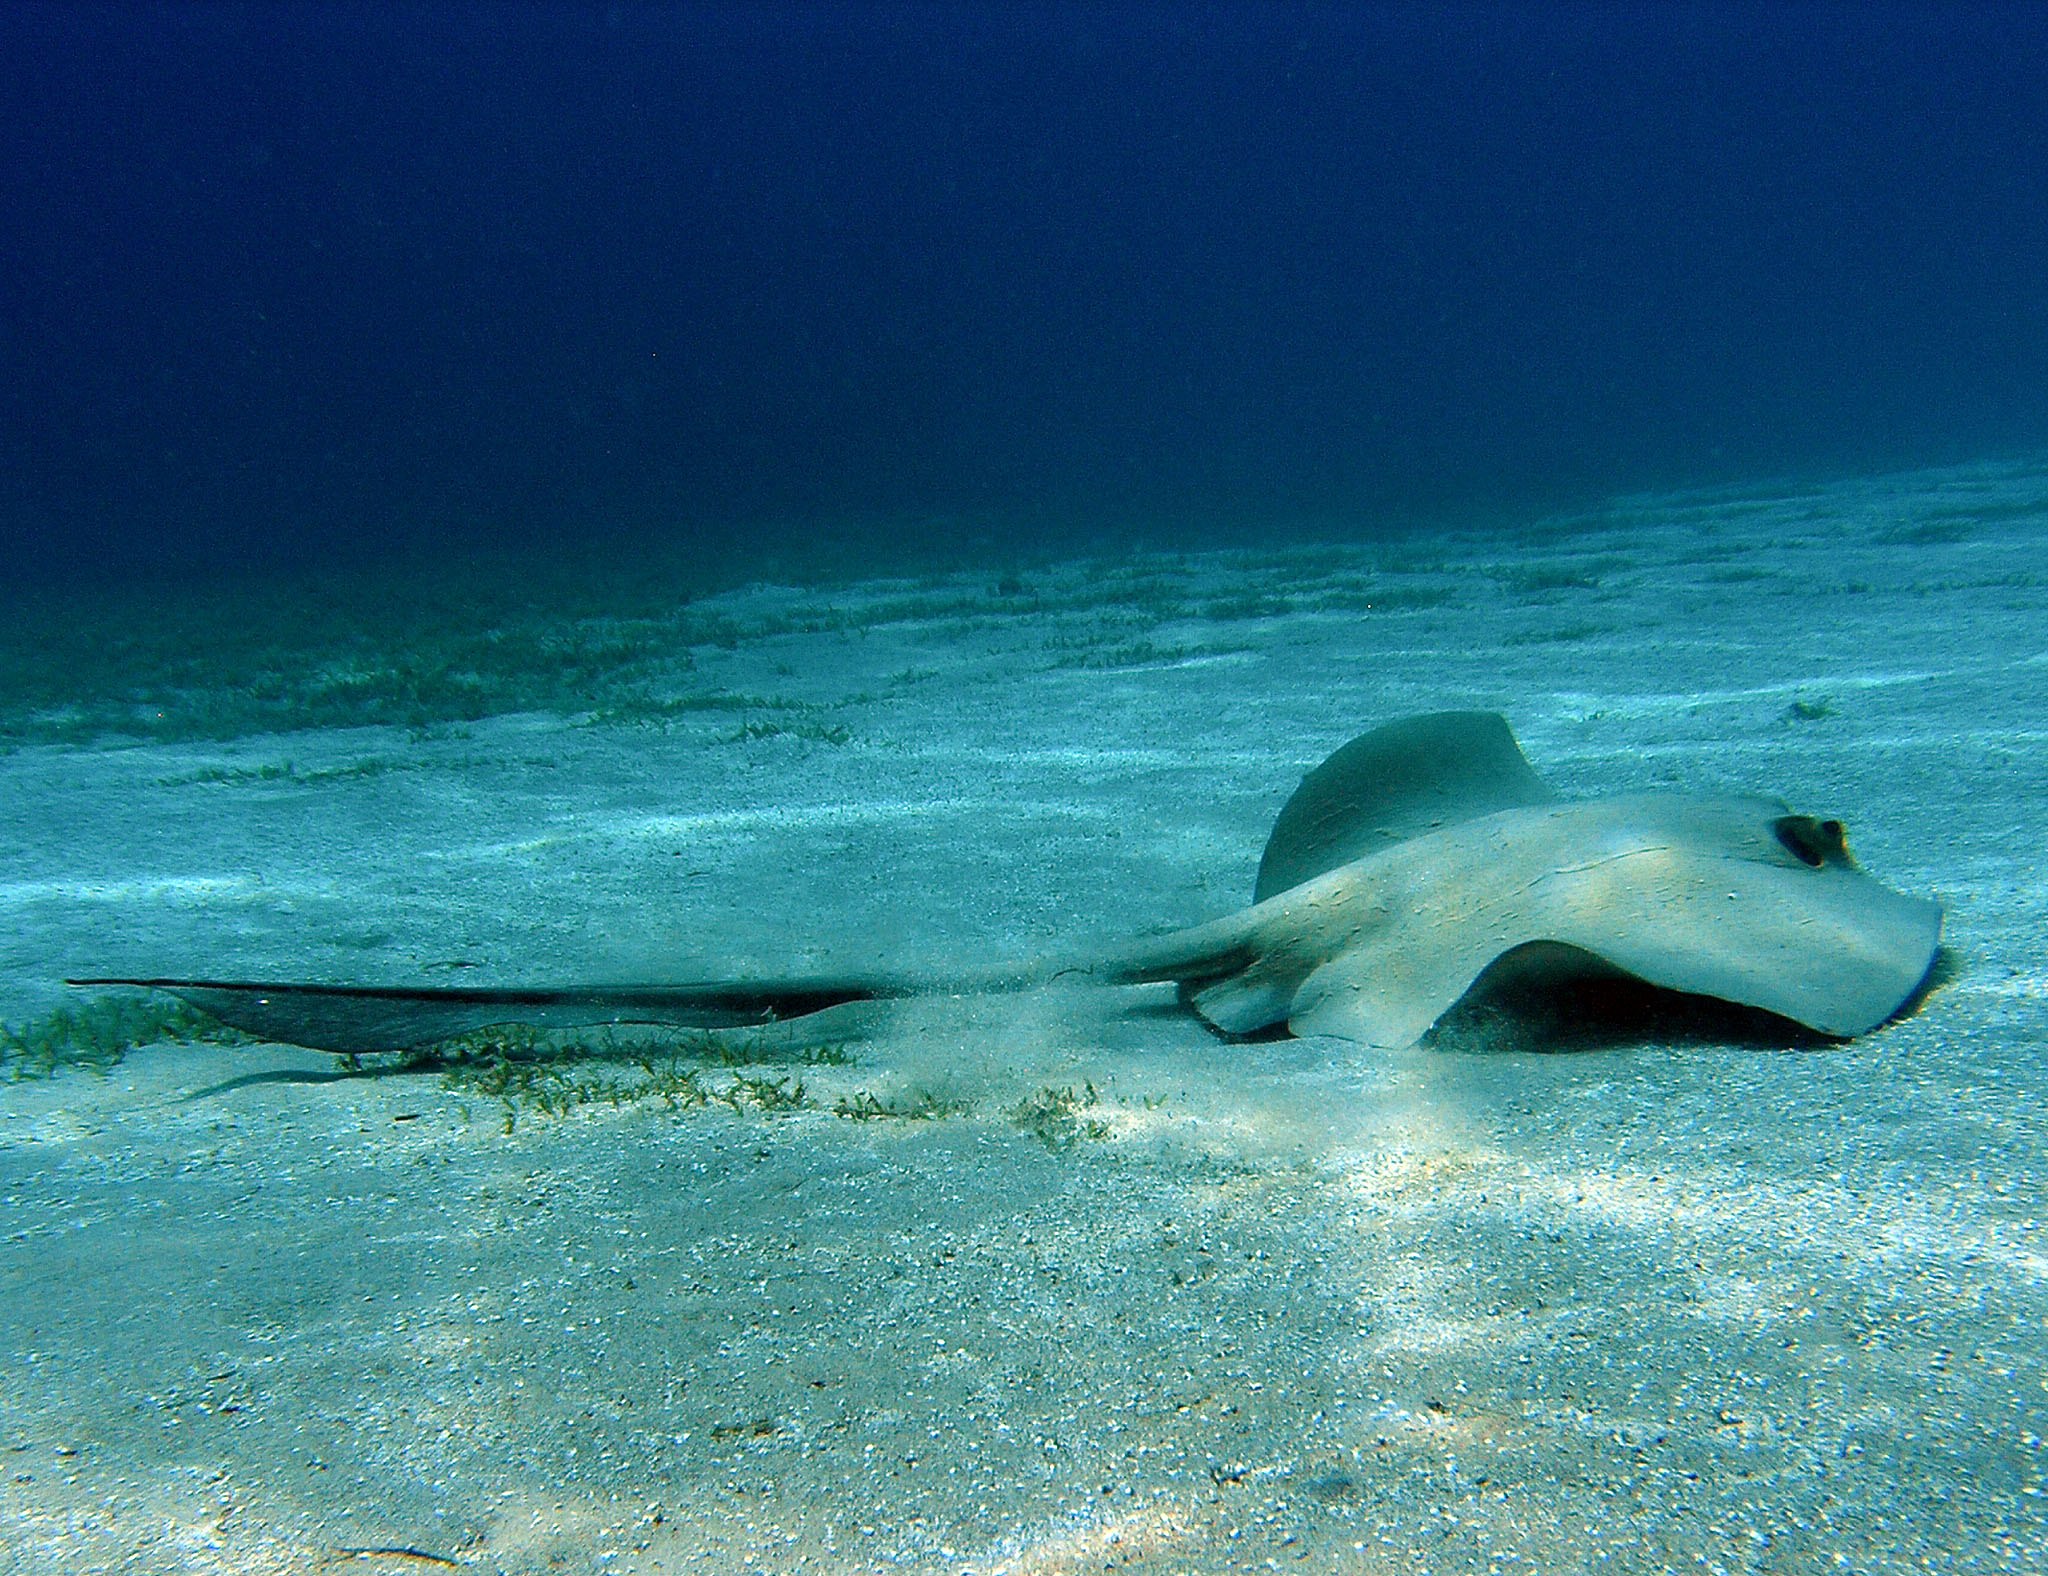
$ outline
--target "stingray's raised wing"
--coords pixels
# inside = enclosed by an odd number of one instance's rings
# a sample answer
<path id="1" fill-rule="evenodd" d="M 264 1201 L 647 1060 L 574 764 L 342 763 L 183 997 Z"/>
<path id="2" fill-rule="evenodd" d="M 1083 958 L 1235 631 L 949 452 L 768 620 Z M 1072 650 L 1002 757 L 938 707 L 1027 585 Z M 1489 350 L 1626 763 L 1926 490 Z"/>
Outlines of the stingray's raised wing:
<path id="1" fill-rule="evenodd" d="M 1444 712 L 1409 717 L 1374 729 L 1350 741 L 1306 774 L 1277 817 L 1262 857 L 1252 900 L 1257 903 L 1394 844 L 1449 826 L 1502 811 L 1552 803 L 1557 798 L 1524 757 L 1505 718 L 1494 712 Z"/>
<path id="2" fill-rule="evenodd" d="M 94 978 L 66 981 L 77 986 L 128 986 L 169 991 L 215 1019 L 269 1041 L 341 1053 L 399 1051 L 424 1047 L 483 1029 L 514 1024 L 547 1029 L 619 1025 L 656 1025 L 702 1029 L 724 1029 L 762 1025 L 808 1015 L 847 1003 L 889 999 L 909 994 L 909 987 L 889 982 L 818 979 L 673 985 L 576 986 L 555 988 L 375 987 L 195 980 Z"/>

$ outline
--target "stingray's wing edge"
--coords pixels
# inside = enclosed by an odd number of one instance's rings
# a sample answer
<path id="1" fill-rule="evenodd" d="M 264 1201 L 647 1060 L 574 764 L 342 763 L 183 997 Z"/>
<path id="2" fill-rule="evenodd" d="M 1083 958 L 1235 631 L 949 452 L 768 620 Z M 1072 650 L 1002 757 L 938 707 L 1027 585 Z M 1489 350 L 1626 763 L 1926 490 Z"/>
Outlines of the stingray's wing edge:
<path id="1" fill-rule="evenodd" d="M 799 979 L 667 985 L 589 985 L 525 988 L 469 987 L 391 987 L 152 978 L 95 978 L 67 979 L 71 986 L 143 988 L 170 992 L 212 1018 L 265 1040 L 341 1054 L 411 1050 L 486 1028 L 516 1025 L 550 1029 L 636 1023 L 705 1029 L 748 1027 L 798 1018 L 848 1003 L 898 998 L 909 993 L 909 986 L 883 980 Z"/>

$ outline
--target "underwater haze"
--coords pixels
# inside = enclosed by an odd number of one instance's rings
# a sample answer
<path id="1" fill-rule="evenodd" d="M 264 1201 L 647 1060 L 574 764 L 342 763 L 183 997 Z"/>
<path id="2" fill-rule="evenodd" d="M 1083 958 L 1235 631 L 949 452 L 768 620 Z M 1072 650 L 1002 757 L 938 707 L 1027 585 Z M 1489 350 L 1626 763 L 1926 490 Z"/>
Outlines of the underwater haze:
<path id="1" fill-rule="evenodd" d="M 1017 553 L 1339 535 L 1539 513 L 1627 490 L 1945 463 L 2034 449 L 2048 423 L 2048 13 L 2021 5 L 843 5 L 17 4 L 0 9 L 0 214 L 7 308 L 0 329 L 0 536 L 11 571 L 194 573 L 502 547 L 630 553 L 636 543 L 772 546 L 797 558 L 920 549 Z"/>
<path id="2" fill-rule="evenodd" d="M 1372 1576 L 2048 1573 L 2048 7 L 1952 4 L 1031 5 L 0 4 L 0 1576 L 1208 1575 L 1281 1569 Z"/>

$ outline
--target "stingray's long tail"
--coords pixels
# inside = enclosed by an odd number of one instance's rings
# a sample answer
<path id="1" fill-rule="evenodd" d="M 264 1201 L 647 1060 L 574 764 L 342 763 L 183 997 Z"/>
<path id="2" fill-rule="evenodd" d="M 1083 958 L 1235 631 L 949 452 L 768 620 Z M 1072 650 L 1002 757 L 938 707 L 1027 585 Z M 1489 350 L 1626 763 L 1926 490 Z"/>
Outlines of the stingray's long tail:
<path id="1" fill-rule="evenodd" d="M 372 986 L 166 978 L 79 978 L 65 983 L 83 987 L 133 987 L 168 991 L 209 1016 L 265 1040 L 342 1054 L 420 1049 L 478 1030 L 516 1025 L 545 1029 L 646 1025 L 715 1030 L 761 1026 L 799 1019 L 839 1006 L 925 996 L 1003 993 L 1052 984 L 1118 986 L 1160 981 L 1199 982 L 1243 966 L 1235 951 L 1243 927 L 1235 917 L 1089 957 L 1016 963 L 915 978 L 898 976 L 809 977 L 674 984 L 581 984 L 552 987 Z"/>
<path id="2" fill-rule="evenodd" d="M 885 979 L 798 979 L 671 985 L 586 985 L 545 988 L 439 987 L 373 987 L 151 978 L 92 978 L 66 981 L 75 986 L 126 986 L 170 991 L 210 1017 L 269 1041 L 340 1053 L 402 1051 L 431 1045 L 477 1030 L 514 1024 L 547 1029 L 631 1024 L 720 1029 L 759 1026 L 805 1016 L 850 1003 L 897 999 L 914 993 L 914 986 Z"/>

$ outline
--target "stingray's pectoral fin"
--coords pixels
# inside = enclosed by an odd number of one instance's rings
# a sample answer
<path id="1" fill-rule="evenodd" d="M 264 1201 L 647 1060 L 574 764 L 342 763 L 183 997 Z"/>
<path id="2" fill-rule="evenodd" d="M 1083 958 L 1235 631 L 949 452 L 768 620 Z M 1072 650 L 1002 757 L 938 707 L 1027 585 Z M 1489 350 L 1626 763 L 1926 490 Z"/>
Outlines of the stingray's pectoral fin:
<path id="1" fill-rule="evenodd" d="M 1188 980 L 1181 984 L 1181 1000 L 1214 1028 L 1230 1036 L 1255 1035 L 1283 1024 L 1296 1036 L 1330 1035 L 1387 1051 L 1412 1046 L 1463 996 L 1484 969 L 1484 962 L 1460 957 L 1400 956 L 1354 949 L 1308 970 L 1264 959 L 1225 977 Z"/>
<path id="2" fill-rule="evenodd" d="M 1183 1003 L 1214 1028 L 1229 1036 L 1254 1035 L 1287 1021 L 1296 992 L 1296 982 L 1291 979 L 1261 978 L 1253 970 L 1221 979 L 1181 982 L 1179 994 Z"/>
<path id="3" fill-rule="evenodd" d="M 1300 946 L 1298 933 L 1279 914 L 1260 924 L 1257 913 L 1274 914 L 1271 906 L 1157 940 L 1095 971 L 1104 983 L 1176 982 L 1182 1001 L 1212 1027 L 1230 1036 L 1255 1035 L 1283 1024 L 1296 1035 L 1331 1035 L 1385 1050 L 1414 1045 L 1465 993 L 1505 946 L 1491 933 L 1447 938 L 1403 917 L 1387 920 L 1369 936 L 1327 951 Z"/>
<path id="4" fill-rule="evenodd" d="M 218 1021 L 265 1040 L 343 1054 L 413 1050 L 485 1029 L 515 1025 L 545 1029 L 622 1025 L 651 1025 L 701 1029 L 727 1029 L 762 1025 L 805 1016 L 847 1003 L 888 999 L 905 994 L 904 987 L 879 981 L 799 980 L 669 985 L 581 986 L 546 988 L 443 987 L 439 988 L 371 987 L 196 980 L 95 978 L 66 981 L 77 986 L 125 986 L 169 991 Z"/>
<path id="5" fill-rule="evenodd" d="M 1065 977 L 1081 976 L 1103 985 L 1174 984 L 1183 1003 L 1214 1028 L 1229 1036 L 1251 1035 L 1285 1022 L 1305 969 L 1265 956 L 1257 945 L 1251 910 L 1211 922 L 1136 943 L 1067 970 Z"/>
<path id="6" fill-rule="evenodd" d="M 1439 937 L 1434 948 L 1415 940 L 1340 952 L 1309 974 L 1296 992 L 1287 1016 L 1290 1031 L 1301 1036 L 1330 1035 L 1382 1050 L 1402 1050 L 1414 1045 L 1465 995 L 1502 950 L 1497 938 L 1485 937 L 1461 946 Z"/>

